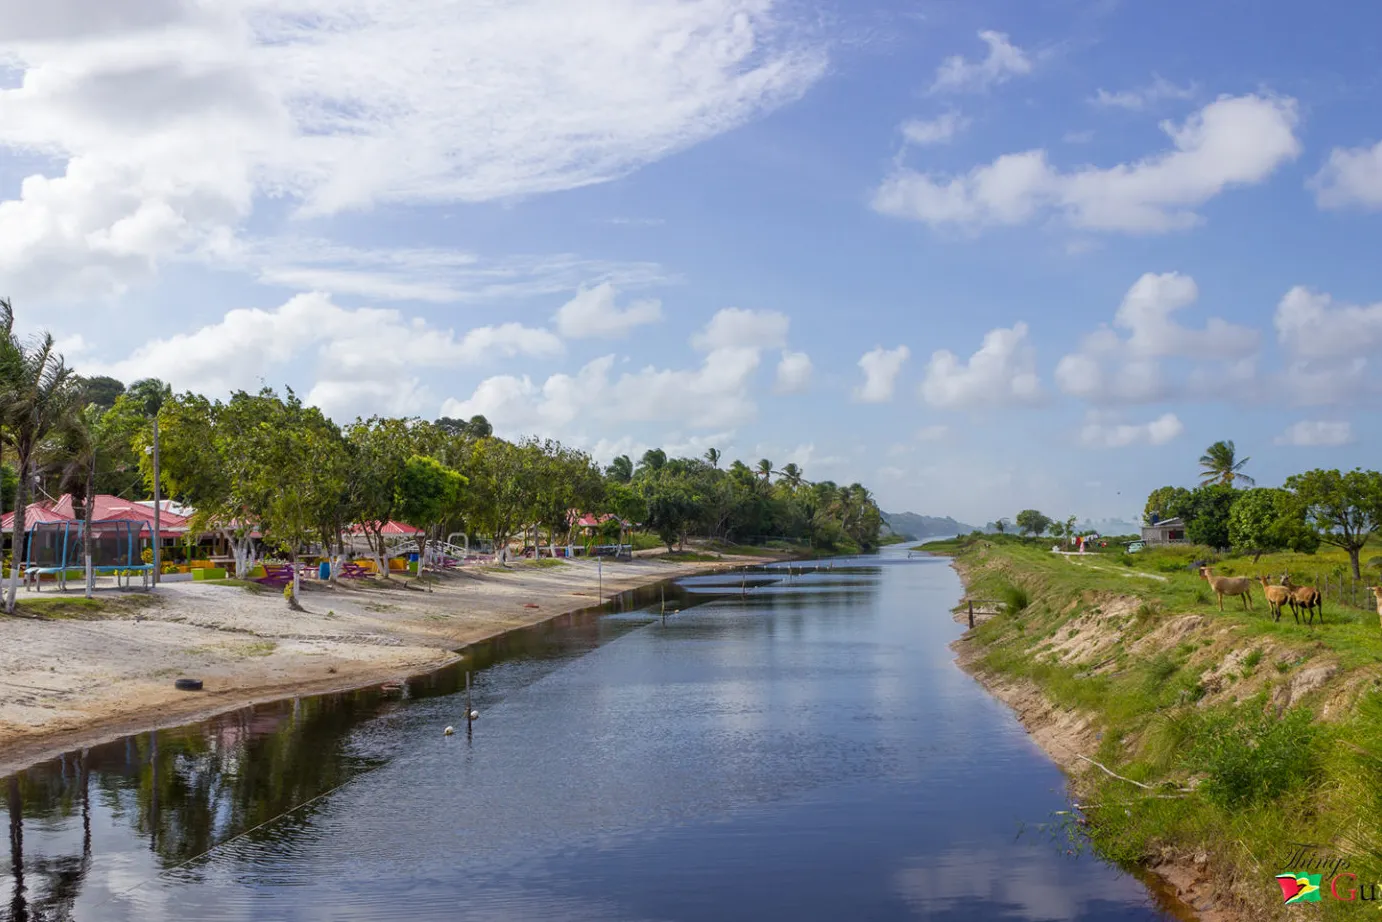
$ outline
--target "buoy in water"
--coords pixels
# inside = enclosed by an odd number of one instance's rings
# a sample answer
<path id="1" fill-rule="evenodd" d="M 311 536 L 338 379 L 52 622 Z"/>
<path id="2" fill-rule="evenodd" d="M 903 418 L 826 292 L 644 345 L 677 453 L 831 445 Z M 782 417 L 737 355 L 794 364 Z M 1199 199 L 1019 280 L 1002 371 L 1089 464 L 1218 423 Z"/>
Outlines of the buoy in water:
<path id="1" fill-rule="evenodd" d="M 469 714 L 469 719 L 473 721 L 479 718 L 480 716 L 478 711 L 472 710 Z"/>
<path id="2" fill-rule="evenodd" d="M 451 726 L 447 726 L 443 731 L 445 736 L 449 736 L 454 734 L 454 728 Z"/>

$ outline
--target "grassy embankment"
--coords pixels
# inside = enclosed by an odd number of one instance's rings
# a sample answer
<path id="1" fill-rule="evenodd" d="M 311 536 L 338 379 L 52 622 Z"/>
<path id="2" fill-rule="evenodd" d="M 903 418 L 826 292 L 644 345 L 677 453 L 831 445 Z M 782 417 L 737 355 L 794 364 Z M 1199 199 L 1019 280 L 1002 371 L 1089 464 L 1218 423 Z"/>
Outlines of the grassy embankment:
<path id="1" fill-rule="evenodd" d="M 1348 858 L 1359 884 L 1382 882 L 1382 631 L 1375 608 L 1351 608 L 1327 599 L 1324 627 L 1297 626 L 1288 609 L 1278 624 L 1269 619 L 1261 587 L 1255 587 L 1253 611 L 1242 612 L 1239 599 L 1226 599 L 1224 613 L 1191 563 L 1216 556 L 1206 548 L 1183 547 L 1126 555 L 1119 549 L 1072 558 L 1050 553 L 1051 542 L 989 537 L 926 545 L 928 551 L 954 554 L 973 598 L 1003 600 L 999 614 L 980 624 L 957 645 L 966 664 L 987 680 L 1031 682 L 1054 709 L 1081 714 L 1090 724 L 1079 751 L 1145 788 L 1109 776 L 1076 758 L 1070 765 L 1092 841 L 1104 856 L 1128 864 L 1190 867 L 1213 904 L 1231 906 L 1240 918 L 1285 918 L 1274 876 L 1288 869 L 1292 843 L 1310 843 Z M 1323 550 L 1316 555 L 1217 558 L 1215 571 L 1225 575 L 1290 574 L 1301 585 L 1337 573 L 1345 555 Z M 1326 892 L 1321 907 L 1327 919 L 1378 913 L 1378 902 L 1338 903 Z"/>

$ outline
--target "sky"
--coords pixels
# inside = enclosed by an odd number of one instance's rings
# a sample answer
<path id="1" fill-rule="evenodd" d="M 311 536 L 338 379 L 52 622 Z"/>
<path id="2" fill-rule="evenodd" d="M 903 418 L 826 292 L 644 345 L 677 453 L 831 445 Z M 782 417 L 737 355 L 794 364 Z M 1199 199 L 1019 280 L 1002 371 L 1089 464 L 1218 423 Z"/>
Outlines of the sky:
<path id="1" fill-rule="evenodd" d="M 604 461 L 650 448 L 801 465 L 808 479 L 865 483 L 884 508 L 984 522 L 1033 506 L 1055 516 L 1136 518 L 1152 487 L 1193 483 L 1204 447 L 1231 438 L 1263 486 L 1310 467 L 1376 467 L 1382 324 L 1382 74 L 1382 7 L 1370 2 L 1048 0 L 115 0 L 0 0 L 0 284 L 25 332 L 51 331 L 80 373 L 161 379 L 217 397 L 262 386 L 289 387 L 342 423 L 367 415 L 488 416 L 499 435 L 558 437 Z"/>

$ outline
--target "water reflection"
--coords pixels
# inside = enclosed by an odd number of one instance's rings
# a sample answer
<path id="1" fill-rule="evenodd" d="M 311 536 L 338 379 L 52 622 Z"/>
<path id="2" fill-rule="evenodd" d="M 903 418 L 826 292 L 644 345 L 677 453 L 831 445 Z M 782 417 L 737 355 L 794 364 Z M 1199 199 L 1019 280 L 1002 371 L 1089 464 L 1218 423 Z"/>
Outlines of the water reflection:
<path id="1" fill-rule="evenodd" d="M 1063 806 L 1062 779 L 1004 710 L 953 667 L 947 644 L 959 631 L 946 614 L 959 586 L 943 562 L 887 558 L 838 561 L 833 567 L 697 578 L 623 597 L 606 614 L 582 613 L 472 649 L 464 666 L 409 682 L 401 696 L 377 689 L 253 708 L 188 728 L 136 736 L 31 769 L 7 779 L 12 862 L 2 919 L 334 919 L 976 919 L 1162 919 L 1134 880 L 1091 859 L 1067 859 L 1048 844 L 1014 839 L 1016 829 Z M 483 716 L 472 738 L 441 736 L 439 728 L 457 720 L 466 668 L 475 673 L 474 699 Z"/>

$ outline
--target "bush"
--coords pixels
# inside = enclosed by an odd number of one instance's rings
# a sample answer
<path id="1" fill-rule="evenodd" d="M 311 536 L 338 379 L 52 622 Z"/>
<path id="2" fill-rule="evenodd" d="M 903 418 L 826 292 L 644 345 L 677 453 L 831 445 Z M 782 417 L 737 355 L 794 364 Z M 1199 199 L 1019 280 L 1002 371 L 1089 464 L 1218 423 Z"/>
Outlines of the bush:
<path id="1" fill-rule="evenodd" d="M 1014 585 L 1008 585 L 1001 590 L 1000 596 L 1006 612 L 1012 614 L 1018 613 L 1026 609 L 1030 604 L 1030 596 L 1025 588 Z"/>
<path id="2" fill-rule="evenodd" d="M 1224 809 L 1235 809 L 1274 799 L 1295 787 L 1312 779 L 1318 772 L 1318 761 L 1314 747 L 1318 733 L 1311 711 L 1298 707 L 1277 720 L 1259 713 L 1250 717 L 1238 712 L 1211 718 L 1197 737 L 1199 742 L 1192 750 L 1193 767 L 1205 772 L 1206 776 L 1198 789 L 1209 801 Z"/>

